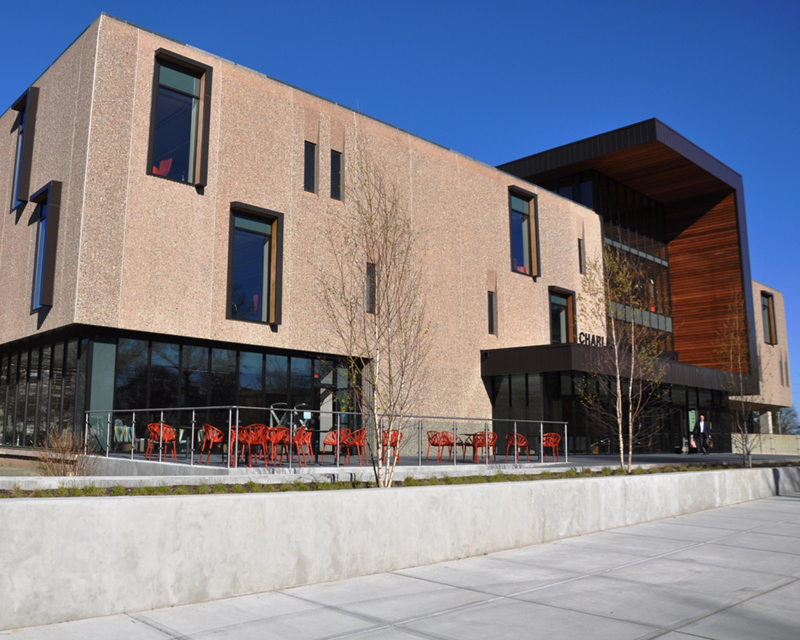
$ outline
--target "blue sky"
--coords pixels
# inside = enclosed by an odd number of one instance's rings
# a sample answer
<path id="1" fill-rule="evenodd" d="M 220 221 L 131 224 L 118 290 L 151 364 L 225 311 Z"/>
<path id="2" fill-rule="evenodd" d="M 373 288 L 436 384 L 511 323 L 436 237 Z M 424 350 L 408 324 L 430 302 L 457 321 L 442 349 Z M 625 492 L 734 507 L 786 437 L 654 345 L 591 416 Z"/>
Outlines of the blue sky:
<path id="1" fill-rule="evenodd" d="M 102 11 L 236 62 L 493 165 L 653 117 L 659 119 L 744 176 L 752 277 L 782 291 L 786 302 L 795 404 L 800 405 L 800 288 L 796 274 L 800 219 L 790 190 L 798 185 L 800 134 L 800 4 L 797 0 L 589 1 L 418 1 L 393 3 L 376 1 L 276 2 L 197 0 L 191 2 L 28 0 L 15 8 L 12 28 L 5 28 L 0 44 L 0 110 L 5 110 Z"/>

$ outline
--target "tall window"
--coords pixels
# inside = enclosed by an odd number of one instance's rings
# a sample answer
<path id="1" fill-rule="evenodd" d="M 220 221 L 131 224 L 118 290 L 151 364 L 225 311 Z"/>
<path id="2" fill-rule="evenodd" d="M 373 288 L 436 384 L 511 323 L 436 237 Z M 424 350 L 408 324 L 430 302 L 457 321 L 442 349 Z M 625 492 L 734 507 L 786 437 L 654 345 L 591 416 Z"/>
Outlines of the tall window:
<path id="1" fill-rule="evenodd" d="M 761 296 L 762 319 L 765 343 L 772 345 L 777 344 L 777 337 L 774 307 L 774 299 L 772 295 L 762 291 Z"/>
<path id="2" fill-rule="evenodd" d="M 317 161 L 316 144 L 311 142 L 305 141 L 304 156 L 304 190 L 312 193 L 316 193 L 317 187 Z"/>
<path id="3" fill-rule="evenodd" d="M 551 344 L 569 343 L 574 342 L 574 311 L 573 294 L 569 292 L 557 290 L 551 288 L 549 292 L 550 302 Z"/>
<path id="4" fill-rule="evenodd" d="M 149 168 L 148 173 L 200 186 L 205 185 L 207 173 L 207 151 L 210 104 L 211 69 L 173 54 L 160 53 L 156 57 L 154 99 Z"/>
<path id="5" fill-rule="evenodd" d="M 229 318 L 274 324 L 280 324 L 280 281 L 282 242 L 282 215 L 235 202 L 232 213 L 229 277 Z"/>
<path id="6" fill-rule="evenodd" d="M 372 263 L 367 263 L 366 268 L 366 312 L 372 314 L 376 312 L 377 278 L 376 264 Z"/>
<path id="7" fill-rule="evenodd" d="M 12 209 L 27 201 L 30 190 L 30 180 L 36 113 L 38 102 L 38 88 L 32 87 L 12 105 L 12 110 L 16 110 L 18 114 L 12 130 L 16 135 L 12 189 L 10 205 Z"/>
<path id="8" fill-rule="evenodd" d="M 31 306 L 31 312 L 53 305 L 56 254 L 57 246 L 60 203 L 62 183 L 57 181 L 53 181 L 31 196 L 31 201 L 37 204 L 36 214 L 37 224 Z"/>
<path id="9" fill-rule="evenodd" d="M 536 203 L 534 194 L 525 193 L 520 190 L 515 189 L 509 192 L 511 237 L 511 251 L 512 271 L 519 273 L 534 276 L 540 275 L 538 257 L 536 215 Z"/>
<path id="10" fill-rule="evenodd" d="M 47 202 L 43 202 L 37 206 L 37 230 L 34 271 L 32 310 L 36 310 L 42 307 L 42 283 L 44 274 L 45 262 L 45 251 L 47 232 L 48 206 Z"/>
<path id="11" fill-rule="evenodd" d="M 487 305 L 488 317 L 488 333 L 492 335 L 497 335 L 497 320 L 496 297 L 496 293 L 493 291 L 488 291 Z"/>
<path id="12" fill-rule="evenodd" d="M 338 200 L 342 200 L 342 153 L 331 149 L 331 198 Z"/>

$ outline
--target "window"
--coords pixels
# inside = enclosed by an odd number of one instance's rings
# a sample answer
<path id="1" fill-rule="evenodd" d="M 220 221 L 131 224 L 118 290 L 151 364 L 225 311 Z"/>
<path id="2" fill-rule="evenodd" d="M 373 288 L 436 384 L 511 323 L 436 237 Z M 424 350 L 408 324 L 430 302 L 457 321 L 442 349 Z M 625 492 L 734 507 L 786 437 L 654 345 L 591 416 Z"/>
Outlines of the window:
<path id="1" fill-rule="evenodd" d="M 282 214 L 239 203 L 232 203 L 229 267 L 229 318 L 265 323 L 280 325 L 281 301 L 282 239 Z"/>
<path id="2" fill-rule="evenodd" d="M 207 182 L 207 168 L 211 81 L 211 68 L 159 49 L 156 56 L 149 162 L 147 173 L 203 187 Z"/>
<path id="3" fill-rule="evenodd" d="M 30 189 L 30 179 L 37 106 L 39 91 L 37 87 L 32 87 L 12 105 L 12 110 L 16 110 L 18 114 L 12 130 L 16 132 L 16 139 L 14 159 L 14 164 L 11 200 L 10 205 L 12 209 L 27 201 Z"/>
<path id="4" fill-rule="evenodd" d="M 579 238 L 578 241 L 579 273 L 584 275 L 585 271 L 585 246 L 583 238 Z"/>
<path id="5" fill-rule="evenodd" d="M 31 201 L 36 203 L 37 228 L 31 310 L 33 312 L 45 307 L 49 307 L 53 305 L 56 252 L 57 248 L 60 204 L 62 183 L 57 181 L 53 181 L 31 196 Z"/>
<path id="6" fill-rule="evenodd" d="M 571 292 L 550 288 L 549 292 L 550 302 L 551 344 L 555 344 L 570 343 L 574 342 L 574 306 L 573 302 L 574 296 Z"/>
<path id="7" fill-rule="evenodd" d="M 763 291 L 761 295 L 762 319 L 763 323 L 764 339 L 766 344 L 774 345 L 777 344 L 777 338 L 774 307 L 774 299 L 772 295 Z"/>
<path id="8" fill-rule="evenodd" d="M 331 149 L 331 198 L 338 200 L 342 200 L 342 153 Z"/>
<path id="9" fill-rule="evenodd" d="M 376 310 L 377 283 L 376 278 L 376 265 L 373 263 L 367 263 L 366 268 L 366 313 L 374 314 Z"/>
<path id="10" fill-rule="evenodd" d="M 496 292 L 492 291 L 488 291 L 487 307 L 488 315 L 488 333 L 491 335 L 497 335 L 497 320 L 496 297 Z"/>
<path id="11" fill-rule="evenodd" d="M 515 189 L 509 193 L 510 202 L 511 249 L 512 271 L 519 273 L 534 276 L 539 276 L 538 249 L 538 237 L 536 219 L 536 204 L 535 195 Z"/>
<path id="12" fill-rule="evenodd" d="M 316 144 L 311 142 L 306 141 L 304 153 L 304 190 L 312 193 L 316 193 L 317 187 L 317 163 Z"/>

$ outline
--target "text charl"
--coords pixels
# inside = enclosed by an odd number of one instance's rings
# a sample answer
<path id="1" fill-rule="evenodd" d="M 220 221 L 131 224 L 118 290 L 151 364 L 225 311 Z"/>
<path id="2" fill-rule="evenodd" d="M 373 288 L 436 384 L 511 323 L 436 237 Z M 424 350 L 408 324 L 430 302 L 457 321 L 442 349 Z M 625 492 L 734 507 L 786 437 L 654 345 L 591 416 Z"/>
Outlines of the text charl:
<path id="1" fill-rule="evenodd" d="M 595 347 L 605 347 L 605 337 L 596 335 L 583 332 L 579 332 L 578 339 L 579 344 Z"/>

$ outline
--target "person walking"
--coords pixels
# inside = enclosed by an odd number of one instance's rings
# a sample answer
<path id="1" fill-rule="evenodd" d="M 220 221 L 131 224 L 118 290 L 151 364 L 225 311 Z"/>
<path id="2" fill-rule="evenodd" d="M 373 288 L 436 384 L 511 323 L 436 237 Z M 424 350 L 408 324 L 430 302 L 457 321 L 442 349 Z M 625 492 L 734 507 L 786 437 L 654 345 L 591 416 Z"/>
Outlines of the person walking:
<path id="1" fill-rule="evenodd" d="M 708 455 L 708 439 L 710 428 L 709 424 L 705 421 L 705 416 L 701 414 L 700 420 L 696 426 L 695 433 L 696 446 L 703 455 Z"/>

